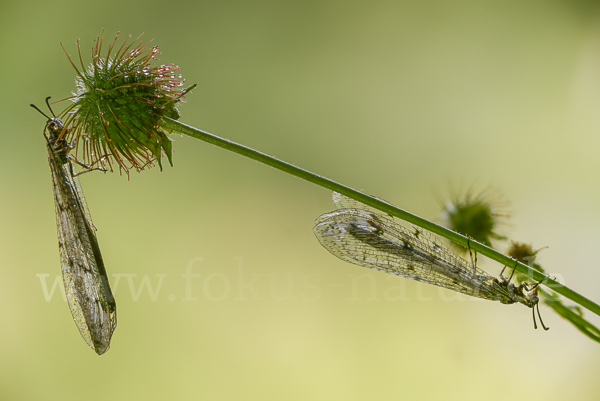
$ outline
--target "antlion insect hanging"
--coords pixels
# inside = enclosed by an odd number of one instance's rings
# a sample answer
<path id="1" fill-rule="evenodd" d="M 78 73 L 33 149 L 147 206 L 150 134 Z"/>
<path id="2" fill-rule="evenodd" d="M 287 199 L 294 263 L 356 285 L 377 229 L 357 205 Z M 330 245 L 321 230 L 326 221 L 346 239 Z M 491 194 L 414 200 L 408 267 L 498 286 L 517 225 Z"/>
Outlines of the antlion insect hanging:
<path id="1" fill-rule="evenodd" d="M 73 167 L 74 160 L 68 154 L 72 147 L 63 139 L 65 129 L 61 120 L 55 116 L 48 102 L 49 96 L 45 101 L 54 118 L 49 117 L 33 104 L 30 105 L 37 110 L 48 119 L 44 130 L 49 158 L 49 163 L 52 176 L 55 203 L 59 248 L 65 292 L 73 318 L 84 340 L 99 356 L 109 349 L 112 335 L 116 327 L 116 303 L 111 291 L 91 217 L 78 179 Z M 82 165 L 90 172 L 90 166 Z"/>
<path id="2" fill-rule="evenodd" d="M 532 309 L 534 325 L 536 329 L 535 312 L 536 305 L 542 327 L 547 330 L 542 321 L 539 311 L 537 288 L 538 284 L 522 283 L 517 287 L 501 274 L 499 278 L 491 276 L 454 253 L 433 234 L 425 230 L 402 225 L 375 209 L 335 192 L 331 196 L 339 210 L 321 215 L 315 222 L 314 232 L 321 245 L 334 255 L 347 262 L 445 288 L 479 298 L 499 301 L 504 304 L 521 303 Z"/>

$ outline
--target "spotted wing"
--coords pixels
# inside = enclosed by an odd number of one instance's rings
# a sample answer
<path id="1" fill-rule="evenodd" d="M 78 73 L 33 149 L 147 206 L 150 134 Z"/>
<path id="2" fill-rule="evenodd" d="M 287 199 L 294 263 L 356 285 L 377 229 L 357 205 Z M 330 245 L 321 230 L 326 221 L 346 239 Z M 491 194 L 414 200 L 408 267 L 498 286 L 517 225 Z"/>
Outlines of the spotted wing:
<path id="1" fill-rule="evenodd" d="M 314 232 L 321 244 L 330 252 L 344 261 L 442 287 L 473 296 L 493 300 L 501 300 L 509 297 L 505 290 L 498 285 L 495 279 L 483 271 L 474 267 L 450 250 L 433 234 L 417 228 L 402 225 L 374 209 L 344 208 L 322 215 L 316 221 Z M 336 204 L 340 206 L 358 206 L 357 201 L 349 202 L 337 195 Z"/>
<path id="2" fill-rule="evenodd" d="M 86 343 L 100 355 L 108 350 L 112 334 L 116 327 L 116 304 L 110 288 L 93 226 L 81 188 L 73 172 L 71 162 L 61 163 L 49 143 L 49 159 L 53 182 L 58 233 L 59 250 L 65 290 L 69 306 L 75 322 Z"/>

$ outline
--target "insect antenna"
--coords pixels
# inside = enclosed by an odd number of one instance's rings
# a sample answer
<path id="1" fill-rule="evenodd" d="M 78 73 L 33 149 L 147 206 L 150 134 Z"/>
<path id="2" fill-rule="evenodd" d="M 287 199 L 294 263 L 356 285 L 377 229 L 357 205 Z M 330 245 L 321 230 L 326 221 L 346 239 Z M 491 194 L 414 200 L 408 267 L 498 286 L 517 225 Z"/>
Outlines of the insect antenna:
<path id="1" fill-rule="evenodd" d="M 54 118 L 56 118 L 56 116 L 52 109 L 51 104 L 50 106 L 49 100 L 51 97 L 52 96 L 47 96 L 49 97 L 46 97 L 45 101 L 47 105 L 47 106 L 49 109 Z"/>
<path id="2" fill-rule="evenodd" d="M 540 323 L 545 331 L 549 330 L 549 327 L 546 327 L 543 322 L 539 309 L 539 303 L 537 303 L 532 309 L 532 313 L 534 324 L 534 329 L 537 329 L 537 327 L 535 315 L 535 306 L 537 306 L 537 312 Z"/>
<path id="3" fill-rule="evenodd" d="M 539 303 L 540 302 L 536 303 L 537 307 L 537 313 L 541 324 L 544 330 L 549 330 L 549 327 L 546 327 L 543 322 L 539 309 Z M 540 284 L 549 277 L 544 277 L 543 279 L 534 284 L 531 290 L 537 289 Z M 534 325 L 534 329 L 538 329 L 535 321 L 535 314 L 533 310 L 534 315 L 533 313 Z M 534 308 L 531 309 L 535 309 L 535 305 L 534 304 Z"/>
<path id="4" fill-rule="evenodd" d="M 53 119 L 51 118 L 42 111 L 35 105 L 34 104 L 30 104 L 31 107 L 35 109 L 49 120 Z"/>
<path id="5" fill-rule="evenodd" d="M 51 104 L 50 106 L 49 100 L 51 97 L 52 96 L 47 96 L 49 97 L 46 97 L 45 101 L 50 112 L 55 119 L 56 117 L 56 116 L 52 109 Z M 50 120 L 52 119 L 38 108 L 36 105 L 32 104 L 29 105 L 39 112 L 43 115 Z"/>

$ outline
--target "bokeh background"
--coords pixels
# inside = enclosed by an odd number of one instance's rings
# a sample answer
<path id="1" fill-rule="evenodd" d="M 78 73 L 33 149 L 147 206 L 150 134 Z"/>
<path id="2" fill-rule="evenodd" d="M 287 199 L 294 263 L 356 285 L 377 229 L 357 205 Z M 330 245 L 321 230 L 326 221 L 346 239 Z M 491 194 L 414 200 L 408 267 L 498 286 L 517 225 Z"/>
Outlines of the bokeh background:
<path id="1" fill-rule="evenodd" d="M 313 219 L 333 208 L 326 190 L 194 139 L 175 136 L 175 167 L 124 176 L 96 173 L 81 177 L 118 304 L 118 325 L 109 351 L 100 358 L 82 341 L 59 289 L 45 295 L 60 274 L 50 177 L 42 131 L 45 119 L 27 106 L 33 101 L 41 107 L 46 96 L 62 100 L 74 89 L 74 73 L 59 44 L 73 55 L 80 37 L 85 62 L 89 62 L 92 40 L 105 29 L 106 37 L 144 34 L 162 48 L 161 62 L 178 64 L 188 83 L 199 84 L 182 109 L 182 121 L 234 140 L 387 200 L 432 220 L 439 220 L 440 200 L 461 189 L 488 186 L 510 203 L 511 221 L 503 230 L 510 238 L 549 247 L 540 253 L 540 262 L 549 272 L 562 276 L 568 286 L 600 302 L 600 112 L 600 8 L 597 2 L 580 0 L 437 1 L 104 1 L 100 2 L 3 0 L 0 6 L 0 119 L 2 123 L 0 161 L 0 399 L 227 400 L 501 399 L 596 400 L 599 392 L 600 347 L 543 306 L 541 311 L 550 331 L 533 330 L 528 308 L 471 299 L 341 262 L 321 248 L 312 233 Z M 480 259 L 481 267 L 497 274 L 499 265 Z M 186 282 L 185 272 L 197 275 Z"/>

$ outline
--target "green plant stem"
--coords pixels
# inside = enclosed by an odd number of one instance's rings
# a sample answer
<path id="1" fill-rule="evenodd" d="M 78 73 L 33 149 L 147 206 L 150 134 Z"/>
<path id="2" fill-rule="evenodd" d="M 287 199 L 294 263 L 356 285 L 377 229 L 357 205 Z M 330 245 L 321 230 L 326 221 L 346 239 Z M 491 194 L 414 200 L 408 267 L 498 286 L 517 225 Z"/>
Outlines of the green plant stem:
<path id="1" fill-rule="evenodd" d="M 240 144 L 227 140 L 172 119 L 165 117 L 164 122 L 165 129 L 178 132 L 196 138 L 255 160 L 325 188 L 342 194 L 388 214 L 394 216 L 439 235 L 455 243 L 472 249 L 480 254 L 484 255 L 529 277 L 535 281 L 540 281 L 549 288 L 600 316 L 600 306 L 592 301 L 563 285 L 533 269 L 493 249 L 437 224 L 386 203 L 382 201 L 324 177 L 313 173 Z"/>

